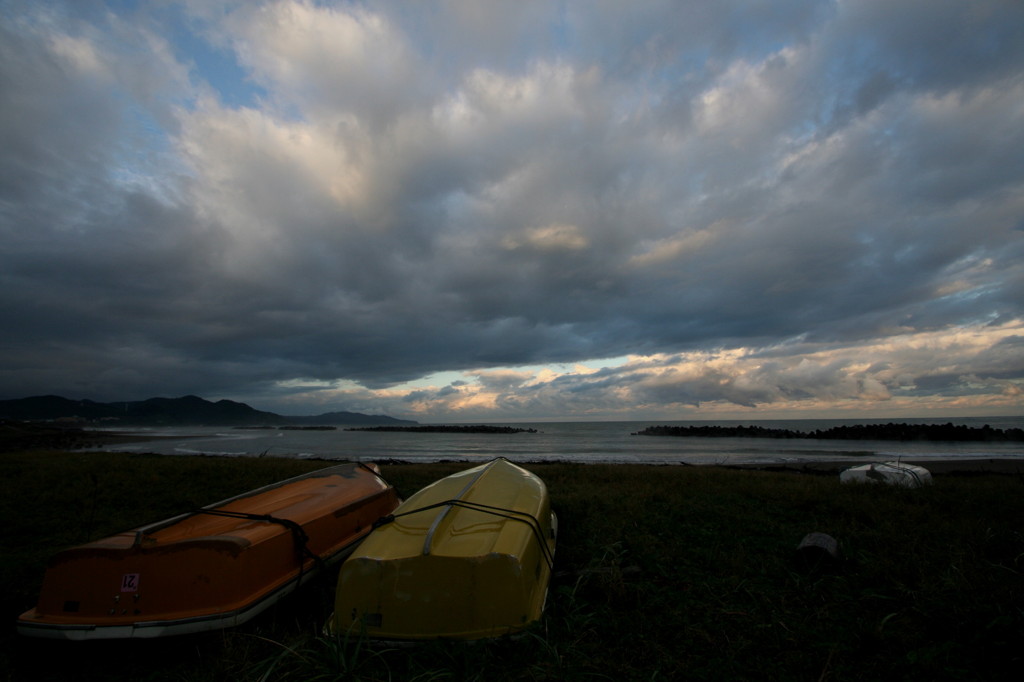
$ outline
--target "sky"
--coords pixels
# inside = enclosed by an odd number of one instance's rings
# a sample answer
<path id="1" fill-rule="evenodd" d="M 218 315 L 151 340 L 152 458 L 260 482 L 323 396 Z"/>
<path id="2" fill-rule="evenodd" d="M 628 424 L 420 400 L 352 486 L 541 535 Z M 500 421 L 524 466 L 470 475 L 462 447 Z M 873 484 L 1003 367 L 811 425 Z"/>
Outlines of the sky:
<path id="1" fill-rule="evenodd" d="M 674 0 L 344 2 L 193 0 L 0 0 L 0 399 L 47 394 L 106 402 L 195 394 L 295 416 L 345 410 L 434 422 L 1024 415 L 1024 4 L 1018 0 Z"/>

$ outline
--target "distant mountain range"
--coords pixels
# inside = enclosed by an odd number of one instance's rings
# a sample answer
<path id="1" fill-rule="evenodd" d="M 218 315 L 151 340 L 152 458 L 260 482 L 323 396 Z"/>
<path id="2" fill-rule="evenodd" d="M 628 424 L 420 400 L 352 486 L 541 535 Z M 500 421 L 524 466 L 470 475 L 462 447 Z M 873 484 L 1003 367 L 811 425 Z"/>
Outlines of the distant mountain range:
<path id="1" fill-rule="evenodd" d="M 381 415 L 371 415 L 349 412 L 331 412 L 313 416 L 285 416 L 255 409 L 246 404 L 227 400 L 213 402 L 191 395 L 178 398 L 151 398 L 147 400 L 103 403 L 86 400 L 72 400 L 58 396 L 48 395 L 9 400 L 0 400 L 0 418 L 24 421 L 49 421 L 99 423 L 112 426 L 120 425 L 147 426 L 207 425 L 214 426 L 277 425 L 381 425 L 414 424 L 418 422 Z"/>

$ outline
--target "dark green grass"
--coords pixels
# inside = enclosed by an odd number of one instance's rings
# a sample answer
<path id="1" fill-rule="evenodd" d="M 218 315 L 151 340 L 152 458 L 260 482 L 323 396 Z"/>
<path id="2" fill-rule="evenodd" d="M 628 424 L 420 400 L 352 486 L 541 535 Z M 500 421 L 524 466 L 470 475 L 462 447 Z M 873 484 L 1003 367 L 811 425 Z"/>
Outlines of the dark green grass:
<path id="1" fill-rule="evenodd" d="M 201 505 L 330 463 L 269 458 L 237 459 L 99 454 L 9 453 L 0 455 L 0 574 L 7 588 L 3 604 L 8 623 L 0 647 L 0 669 L 10 680 L 336 680 L 694 679 L 869 680 L 1017 679 L 1024 639 L 1024 486 L 1017 476 L 938 476 L 933 487 L 919 490 L 840 485 L 837 477 L 693 467 L 547 464 L 530 466 L 548 485 L 560 525 L 555 574 L 544 618 L 519 638 L 470 644 L 443 641 L 406 648 L 372 648 L 357 639 L 323 637 L 321 629 L 334 601 L 331 575 L 244 627 L 223 633 L 139 642 L 61 643 L 15 637 L 13 619 L 33 603 L 46 556 L 55 550 Z M 383 472 L 404 495 L 470 464 L 386 465 Z M 812 530 L 838 538 L 845 558 L 835 566 L 808 566 L 795 556 L 796 545 Z"/>

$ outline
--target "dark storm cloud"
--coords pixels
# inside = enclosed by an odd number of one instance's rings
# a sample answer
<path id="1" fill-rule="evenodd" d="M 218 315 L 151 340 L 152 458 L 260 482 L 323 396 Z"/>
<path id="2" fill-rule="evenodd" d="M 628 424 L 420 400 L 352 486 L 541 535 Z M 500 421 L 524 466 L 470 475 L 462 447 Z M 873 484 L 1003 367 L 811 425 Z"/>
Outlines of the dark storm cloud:
<path id="1" fill-rule="evenodd" d="M 0 306 L 5 324 L 0 392 L 9 397 L 49 391 L 107 400 L 184 392 L 256 400 L 268 408 L 413 409 L 425 415 L 605 416 L 709 404 L 852 409 L 857 405 L 899 401 L 984 396 L 990 405 L 1019 406 L 1023 361 L 1019 348 L 1024 252 L 1024 39 L 1024 8 L 1013 2 L 805 2 L 770 3 L 429 3 L 185 2 L 154 6 L 9 3 L 2 25 L 0 160 Z M 211 68 L 218 51 L 247 78 L 236 93 Z M 461 378 L 424 379 L 438 372 L 469 372 Z"/>

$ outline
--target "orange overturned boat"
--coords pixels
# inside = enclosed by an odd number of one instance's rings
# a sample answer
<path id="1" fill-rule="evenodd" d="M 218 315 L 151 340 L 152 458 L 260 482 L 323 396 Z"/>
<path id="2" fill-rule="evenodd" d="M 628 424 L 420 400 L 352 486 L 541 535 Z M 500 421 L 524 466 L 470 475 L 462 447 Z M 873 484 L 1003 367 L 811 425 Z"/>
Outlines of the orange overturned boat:
<path id="1" fill-rule="evenodd" d="M 379 518 L 392 512 L 400 502 L 395 489 L 382 479 L 375 465 L 342 464 L 283 481 L 171 518 L 60 552 L 49 560 L 37 606 L 18 617 L 18 632 L 31 636 L 73 640 L 156 637 L 220 629 L 242 624 L 281 599 L 322 568 L 347 556 Z"/>

